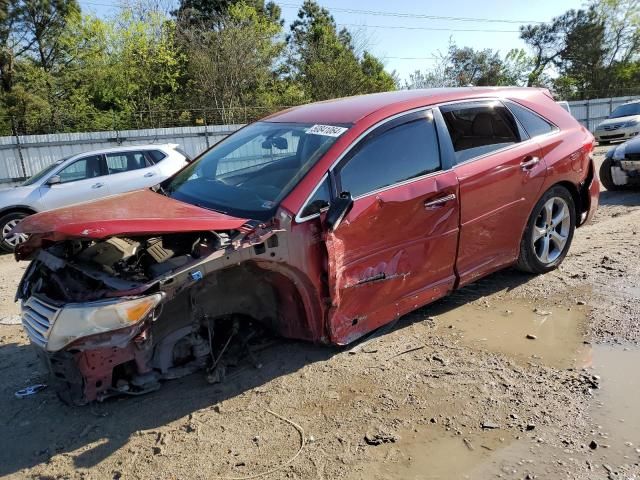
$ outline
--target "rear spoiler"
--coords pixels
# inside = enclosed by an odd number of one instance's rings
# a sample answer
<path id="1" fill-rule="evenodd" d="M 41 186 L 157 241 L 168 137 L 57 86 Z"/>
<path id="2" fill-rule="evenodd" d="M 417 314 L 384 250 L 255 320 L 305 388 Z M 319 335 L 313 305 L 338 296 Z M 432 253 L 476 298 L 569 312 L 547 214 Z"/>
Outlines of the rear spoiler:
<path id="1" fill-rule="evenodd" d="M 168 147 L 175 151 L 184 156 L 187 162 L 192 162 L 193 158 L 189 155 L 181 148 L 179 144 L 171 143 L 166 145 L 168 146 Z"/>

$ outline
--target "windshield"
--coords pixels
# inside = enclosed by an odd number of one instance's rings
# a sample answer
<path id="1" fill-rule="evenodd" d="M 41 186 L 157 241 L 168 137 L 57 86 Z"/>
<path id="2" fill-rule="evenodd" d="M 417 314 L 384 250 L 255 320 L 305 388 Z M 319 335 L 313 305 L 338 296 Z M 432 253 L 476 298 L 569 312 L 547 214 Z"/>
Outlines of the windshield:
<path id="1" fill-rule="evenodd" d="M 266 221 L 280 202 L 348 127 L 344 125 L 321 125 L 294 123 L 257 122 L 242 129 L 227 138 L 202 155 L 195 161 L 163 185 L 166 194 L 175 199 L 232 215 Z"/>
<path id="2" fill-rule="evenodd" d="M 613 110 L 609 117 L 610 118 L 616 118 L 634 115 L 640 115 L 640 102 L 636 102 L 638 103 L 634 103 L 626 104 L 622 105 Z"/>
<path id="3" fill-rule="evenodd" d="M 23 181 L 22 186 L 29 186 L 34 184 L 47 175 L 65 161 L 68 159 L 64 158 L 53 163 L 44 168 L 34 175 L 29 178 L 24 182 Z"/>

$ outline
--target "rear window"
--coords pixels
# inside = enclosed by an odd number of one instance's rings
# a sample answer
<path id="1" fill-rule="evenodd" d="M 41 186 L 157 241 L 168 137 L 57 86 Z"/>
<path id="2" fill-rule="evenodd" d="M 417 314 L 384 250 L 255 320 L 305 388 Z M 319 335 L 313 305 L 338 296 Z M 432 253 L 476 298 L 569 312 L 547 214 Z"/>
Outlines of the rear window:
<path id="1" fill-rule="evenodd" d="M 498 150 L 521 141 L 520 133 L 514 117 L 505 106 L 498 102 L 481 103 L 460 104 L 440 107 L 451 138 L 458 163 Z"/>
<path id="2" fill-rule="evenodd" d="M 159 163 L 162 160 L 168 156 L 163 152 L 158 150 L 150 150 L 146 152 L 153 162 L 155 164 Z"/>
<path id="3" fill-rule="evenodd" d="M 508 102 L 508 107 L 520 122 L 530 137 L 540 136 L 552 132 L 556 128 L 554 126 L 530 110 L 512 102 Z"/>

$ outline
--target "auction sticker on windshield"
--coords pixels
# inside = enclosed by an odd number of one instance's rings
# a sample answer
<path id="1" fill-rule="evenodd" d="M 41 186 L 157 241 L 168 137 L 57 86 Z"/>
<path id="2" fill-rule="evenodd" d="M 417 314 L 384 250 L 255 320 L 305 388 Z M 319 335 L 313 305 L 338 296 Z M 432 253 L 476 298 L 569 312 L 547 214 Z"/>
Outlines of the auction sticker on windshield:
<path id="1" fill-rule="evenodd" d="M 319 135 L 334 137 L 338 137 L 348 129 L 344 127 L 326 125 L 322 125 L 316 124 L 309 128 L 306 132 L 306 134 Z"/>

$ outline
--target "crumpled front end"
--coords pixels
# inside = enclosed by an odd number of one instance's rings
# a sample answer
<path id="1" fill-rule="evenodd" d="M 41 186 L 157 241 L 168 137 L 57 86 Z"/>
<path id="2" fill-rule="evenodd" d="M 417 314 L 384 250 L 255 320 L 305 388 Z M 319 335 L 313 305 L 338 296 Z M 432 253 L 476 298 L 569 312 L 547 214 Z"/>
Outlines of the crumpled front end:
<path id="1" fill-rule="evenodd" d="M 51 381 L 64 401 L 78 405 L 116 395 L 136 395 L 155 390 L 165 381 L 204 369 L 210 382 L 220 381 L 224 376 L 225 356 L 234 350 L 241 358 L 251 358 L 250 341 L 258 330 L 266 329 L 293 338 L 313 339 L 304 323 L 305 311 L 294 284 L 286 274 L 287 236 L 285 231 L 255 222 L 234 230 L 177 232 L 158 235 L 132 235 L 95 239 L 72 238 L 46 243 L 36 252 L 19 286 L 16 298 L 21 301 L 23 327 L 51 372 Z"/>

